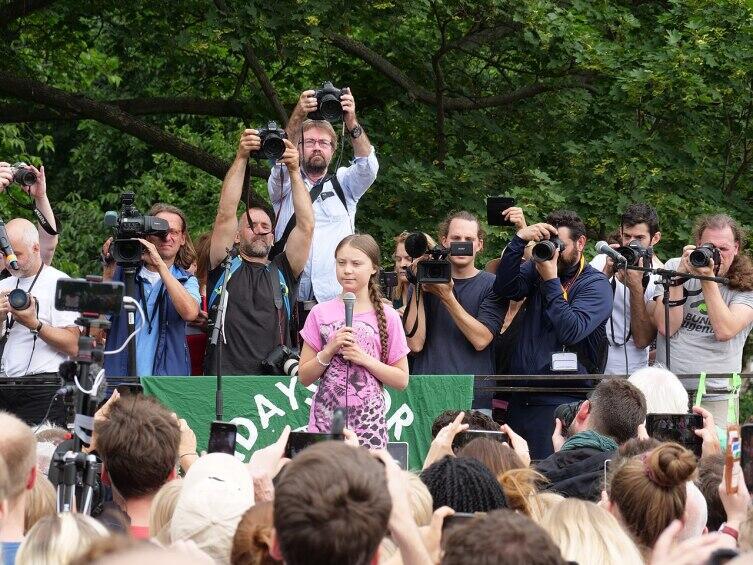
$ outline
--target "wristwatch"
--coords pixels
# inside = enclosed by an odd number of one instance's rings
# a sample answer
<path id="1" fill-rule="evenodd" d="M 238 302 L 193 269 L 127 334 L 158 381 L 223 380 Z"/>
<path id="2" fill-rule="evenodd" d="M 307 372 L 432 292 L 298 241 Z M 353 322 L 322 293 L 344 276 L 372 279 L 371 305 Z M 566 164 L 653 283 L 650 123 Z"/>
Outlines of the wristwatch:
<path id="1" fill-rule="evenodd" d="M 30 331 L 34 336 L 38 336 L 39 333 L 43 325 L 43 322 L 40 320 L 38 323 L 38 324 L 35 329 L 31 329 Z"/>
<path id="2" fill-rule="evenodd" d="M 349 130 L 349 134 L 352 139 L 356 139 L 357 138 L 363 134 L 363 130 L 359 123 L 351 130 Z"/>

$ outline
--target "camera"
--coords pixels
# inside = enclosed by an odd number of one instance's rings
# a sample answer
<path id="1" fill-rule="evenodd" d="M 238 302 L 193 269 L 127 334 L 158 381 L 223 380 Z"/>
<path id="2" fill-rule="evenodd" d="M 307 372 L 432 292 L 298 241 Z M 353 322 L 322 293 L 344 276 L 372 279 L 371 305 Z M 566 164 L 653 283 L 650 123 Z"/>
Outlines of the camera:
<path id="1" fill-rule="evenodd" d="M 416 284 L 425 283 L 448 283 L 451 279 L 451 265 L 447 256 L 473 256 L 473 244 L 469 242 L 452 242 L 449 249 L 438 245 L 429 251 L 427 237 L 421 232 L 414 232 L 409 234 L 404 243 L 406 251 L 410 257 L 417 258 L 430 253 L 433 258 L 421 261 L 417 264 Z"/>
<path id="2" fill-rule="evenodd" d="M 165 219 L 141 214 L 134 204 L 135 196 L 132 192 L 121 193 L 121 212 L 107 211 L 104 218 L 104 225 L 113 229 L 115 238 L 110 247 L 110 253 L 116 262 L 121 265 L 137 265 L 141 262 L 142 244 L 134 238 L 143 238 L 151 235 L 155 235 L 164 239 L 169 229 L 169 223 Z"/>
<path id="3" fill-rule="evenodd" d="M 262 368 L 272 374 L 286 375 L 293 377 L 298 376 L 299 360 L 299 355 L 286 346 L 279 344 L 262 362 Z"/>
<path id="4" fill-rule="evenodd" d="M 37 177 L 33 170 L 25 163 L 21 162 L 18 162 L 11 165 L 10 169 L 13 176 L 13 181 L 23 186 L 30 186 L 36 183 Z"/>
<path id="5" fill-rule="evenodd" d="M 562 428 L 563 434 L 566 434 L 577 414 L 583 401 L 575 401 L 570 403 L 562 404 L 556 407 L 554 411 L 554 417 L 562 422 Z"/>
<path id="6" fill-rule="evenodd" d="M 547 240 L 543 240 L 535 244 L 532 249 L 532 259 L 536 262 L 544 262 L 552 259 L 556 250 L 563 251 L 565 246 L 563 242 L 557 237 L 553 237 Z"/>
<path id="7" fill-rule="evenodd" d="M 32 296 L 24 290 L 16 288 L 10 291 L 8 298 L 10 306 L 17 311 L 24 310 L 30 307 L 32 303 Z"/>
<path id="8" fill-rule="evenodd" d="M 391 290 L 397 286 L 398 282 L 398 273 L 394 271 L 388 271 L 380 270 L 379 275 L 379 281 L 382 292 L 385 296 L 389 296 Z"/>
<path id="9" fill-rule="evenodd" d="M 644 266 L 649 265 L 650 267 L 652 256 L 652 247 L 647 248 L 643 247 L 637 240 L 631 240 L 627 246 L 621 246 L 615 250 L 623 256 L 624 256 L 627 261 L 628 266 L 638 266 L 641 258 L 644 258 Z"/>
<path id="10" fill-rule="evenodd" d="M 343 115 L 340 97 L 349 92 L 349 88 L 345 88 L 339 89 L 333 86 L 332 82 L 326 81 L 321 87 L 314 92 L 317 100 L 317 110 L 308 114 L 309 118 L 315 120 L 325 120 L 329 122 L 334 122 L 342 120 Z"/>
<path id="11" fill-rule="evenodd" d="M 285 151 L 285 145 L 284 140 L 287 136 L 285 130 L 279 127 L 275 121 L 269 121 L 267 125 L 259 130 L 259 136 L 261 139 L 261 149 L 255 152 L 255 156 L 263 156 L 268 159 L 277 161 L 282 158 Z"/>
<path id="12" fill-rule="evenodd" d="M 696 248 L 690 253 L 689 260 L 692 266 L 698 268 L 707 267 L 710 259 L 713 261 L 714 268 L 717 268 L 721 263 L 721 255 L 719 249 L 711 243 L 704 243 Z"/>

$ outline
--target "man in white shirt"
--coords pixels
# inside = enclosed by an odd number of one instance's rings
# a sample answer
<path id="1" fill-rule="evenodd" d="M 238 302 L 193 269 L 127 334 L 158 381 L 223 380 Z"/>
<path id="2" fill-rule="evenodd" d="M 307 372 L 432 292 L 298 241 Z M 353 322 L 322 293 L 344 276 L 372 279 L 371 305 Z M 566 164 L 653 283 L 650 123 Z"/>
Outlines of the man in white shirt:
<path id="1" fill-rule="evenodd" d="M 377 177 L 378 165 L 374 149 L 356 118 L 354 98 L 350 92 L 343 93 L 340 99 L 343 111 L 343 120 L 354 151 L 354 159 L 348 167 L 341 167 L 331 176 L 327 175 L 328 168 L 337 148 L 337 134 L 330 123 L 322 120 L 303 119 L 318 108 L 314 90 L 303 91 L 286 129 L 288 136 L 297 147 L 301 157 L 301 171 L 305 187 L 312 193 L 317 183 L 322 183 L 320 194 L 313 201 L 315 224 L 313 242 L 307 263 L 301 277 L 298 298 L 303 303 L 309 300 L 308 309 L 313 305 L 312 301 L 321 302 L 335 298 L 342 290 L 336 279 L 334 250 L 342 239 L 354 232 L 357 203 Z M 272 168 L 268 182 L 269 196 L 276 215 L 275 240 L 282 243 L 274 251 L 282 251 L 285 239 L 283 235 L 293 214 L 293 202 L 290 176 L 285 165 L 279 164 Z"/>
<path id="2" fill-rule="evenodd" d="M 649 347 L 656 335 L 656 327 L 653 321 L 653 311 L 656 305 L 653 300 L 655 284 L 652 276 L 644 275 L 641 271 L 627 270 L 627 278 L 623 269 L 614 274 L 614 262 L 605 255 L 599 254 L 591 262 L 591 266 L 603 272 L 610 280 L 614 297 L 612 314 L 606 325 L 606 332 L 609 345 L 605 374 L 631 374 L 638 369 L 648 366 Z M 628 246 L 631 242 L 635 242 L 645 249 L 652 249 L 661 240 L 657 212 L 645 203 L 634 203 L 622 215 L 619 236 L 621 246 Z M 662 267 L 661 262 L 651 253 L 653 267 Z M 648 267 L 641 258 L 639 265 Z M 627 285 L 623 284 L 626 277 Z"/>
<path id="3" fill-rule="evenodd" d="M 77 355 L 80 332 L 75 323 L 78 313 L 57 310 L 54 306 L 55 290 L 58 279 L 69 277 L 65 273 L 44 264 L 41 256 L 38 230 L 32 223 L 24 219 L 13 219 L 7 225 L 8 237 L 18 260 L 18 270 L 8 266 L 12 276 L 0 281 L 0 320 L 4 321 L 3 338 L 2 369 L 7 376 L 18 377 L 29 375 L 55 375 L 61 362 L 65 361 L 68 357 Z M 0 392 L 0 408 L 14 413 L 29 423 L 37 423 L 44 415 L 52 398 L 51 390 L 30 390 L 20 389 Z M 17 288 L 30 295 L 28 305 L 13 307 L 9 300 L 9 293 Z M 52 419 L 59 419 L 62 413 L 62 402 L 56 404 L 51 412 Z"/>

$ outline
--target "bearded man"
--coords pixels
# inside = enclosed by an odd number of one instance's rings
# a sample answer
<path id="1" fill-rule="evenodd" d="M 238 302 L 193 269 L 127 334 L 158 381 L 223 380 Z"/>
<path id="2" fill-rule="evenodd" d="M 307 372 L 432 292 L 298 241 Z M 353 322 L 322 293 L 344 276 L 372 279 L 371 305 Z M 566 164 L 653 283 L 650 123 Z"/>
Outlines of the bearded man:
<path id="1" fill-rule="evenodd" d="M 243 188 L 244 175 L 250 152 L 260 150 L 261 141 L 257 130 L 246 129 L 241 136 L 236 157 L 223 182 L 218 210 L 212 233 L 210 251 L 210 268 L 207 284 L 208 303 L 210 321 L 215 318 L 224 279 L 225 259 L 231 261 L 230 277 L 227 283 L 228 298 L 221 338 L 223 342 L 221 357 L 222 375 L 236 375 L 269 374 L 269 367 L 262 362 L 278 347 L 291 345 L 291 323 L 299 279 L 308 258 L 314 231 L 314 215 L 311 200 L 300 173 L 298 152 L 290 140 L 285 140 L 286 149 L 280 161 L 286 167 L 291 184 L 292 202 L 297 221 L 289 236 L 286 248 L 270 261 L 268 256 L 274 242 L 273 225 L 274 213 L 261 203 L 253 203 L 238 219 L 236 215 Z M 205 374 L 215 374 L 217 367 L 217 351 L 210 345 L 206 355 Z M 238 256 L 231 259 L 228 255 L 236 243 L 238 248 Z"/>

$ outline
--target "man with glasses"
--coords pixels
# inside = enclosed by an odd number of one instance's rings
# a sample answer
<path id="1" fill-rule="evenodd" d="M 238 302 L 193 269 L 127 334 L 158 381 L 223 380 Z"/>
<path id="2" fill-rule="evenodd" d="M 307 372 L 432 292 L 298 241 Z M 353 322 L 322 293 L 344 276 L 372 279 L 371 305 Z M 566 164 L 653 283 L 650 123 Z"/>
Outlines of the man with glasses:
<path id="1" fill-rule="evenodd" d="M 376 179 L 378 167 L 375 151 L 356 116 L 354 97 L 349 91 L 341 95 L 344 125 L 354 150 L 354 158 L 349 166 L 338 168 L 334 174 L 328 174 L 329 165 L 337 149 L 337 133 L 328 121 L 305 119 L 309 113 L 317 110 L 317 102 L 314 89 L 303 92 L 286 128 L 288 136 L 298 148 L 301 157 L 300 166 L 303 181 L 311 196 L 315 218 L 314 241 L 300 281 L 298 296 L 303 310 L 298 323 L 302 324 L 306 313 L 317 302 L 322 302 L 338 296 L 342 289 L 336 280 L 334 254 L 337 244 L 345 237 L 353 233 L 358 201 Z M 282 251 L 295 220 L 290 175 L 285 164 L 276 164 L 271 171 L 268 183 L 269 194 L 277 219 L 275 234 L 277 243 L 271 255 Z"/>
<path id="2" fill-rule="evenodd" d="M 135 278 L 135 298 L 141 303 L 145 320 L 137 313 L 136 327 L 142 327 L 136 335 L 136 372 L 138 376 L 165 375 L 191 375 L 186 339 L 186 323 L 195 320 L 199 313 L 200 298 L 198 281 L 188 270 L 195 260 L 196 255 L 187 230 L 186 216 L 179 208 L 167 204 L 159 203 L 152 206 L 147 214 L 167 220 L 170 228 L 164 238 L 152 236 L 139 240 L 143 246 L 142 265 Z M 110 351 L 120 348 L 128 336 L 126 314 L 122 310 L 119 316 L 114 316 L 105 349 Z M 119 376 L 128 375 L 128 347 L 121 353 L 105 356 L 105 368 L 108 376 Z M 124 276 L 121 266 L 117 268 L 109 251 L 111 239 L 103 246 L 104 279 L 124 281 Z"/>

